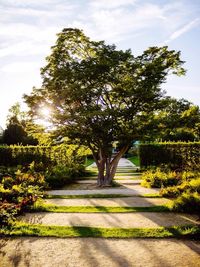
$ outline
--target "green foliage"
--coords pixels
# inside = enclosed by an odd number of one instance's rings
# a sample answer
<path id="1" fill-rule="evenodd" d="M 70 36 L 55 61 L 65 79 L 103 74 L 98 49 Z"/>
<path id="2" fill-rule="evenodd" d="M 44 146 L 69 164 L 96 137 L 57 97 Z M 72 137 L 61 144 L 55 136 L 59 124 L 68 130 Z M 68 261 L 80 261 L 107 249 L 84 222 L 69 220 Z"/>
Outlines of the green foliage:
<path id="1" fill-rule="evenodd" d="M 161 171 L 158 167 L 157 169 L 153 170 L 146 171 L 146 172 L 142 174 L 141 179 L 142 177 L 142 181 L 141 185 L 147 187 L 151 187 L 160 188 L 168 186 L 176 185 L 180 183 L 181 182 L 181 178 L 180 175 L 175 172 L 170 171 L 166 172 Z"/>
<path id="2" fill-rule="evenodd" d="M 16 146 L 18 145 L 10 146 L 0 146 L 0 165 L 9 166 L 16 166 L 18 165 L 29 166 L 34 160 L 35 164 L 35 168 L 44 169 L 48 166 L 57 165 L 64 165 L 71 166 L 74 164 L 84 164 L 85 156 L 91 154 L 90 150 L 83 146 L 62 144 L 63 145 L 51 146 Z"/>
<path id="3" fill-rule="evenodd" d="M 172 98 L 167 98 L 163 101 L 165 101 L 167 105 L 164 105 L 162 110 L 155 115 L 154 120 L 157 127 L 157 132 L 154 131 L 151 139 L 149 140 L 154 140 L 158 139 L 164 141 L 200 141 L 200 110 L 198 106 L 196 106 L 184 99 L 177 100 Z"/>
<path id="4" fill-rule="evenodd" d="M 160 191 L 160 195 L 166 197 L 172 197 L 172 198 L 180 196 L 182 193 L 187 191 L 188 192 L 194 193 L 195 192 L 200 193 L 200 177 L 196 177 L 198 178 L 191 179 L 190 181 L 185 181 L 183 180 L 181 184 L 177 186 L 172 186 L 164 188 L 163 187 Z"/>
<path id="5" fill-rule="evenodd" d="M 35 145 L 38 143 L 37 140 L 30 136 L 28 134 L 26 130 L 26 126 L 28 119 L 28 113 L 24 112 L 21 111 L 20 105 L 18 102 L 12 106 L 9 110 L 9 112 L 7 118 L 7 127 L 3 133 L 2 142 L 8 145 L 18 144 L 27 145 Z"/>
<path id="6" fill-rule="evenodd" d="M 184 192 L 174 201 L 171 208 L 175 211 L 184 212 L 195 213 L 200 214 L 200 194 L 196 192 L 193 193 L 189 192 Z"/>
<path id="7" fill-rule="evenodd" d="M 188 143 L 182 142 L 167 142 L 163 143 L 140 144 L 140 163 L 142 168 L 146 168 L 150 166 L 166 166 L 171 169 L 180 171 L 187 170 L 195 171 L 196 170 L 200 170 L 200 142 L 192 142 Z"/>
<path id="8" fill-rule="evenodd" d="M 0 210 L 1 208 L 0 217 L 0 226 L 1 226 L 0 228 L 7 225 L 11 225 L 15 220 L 16 215 L 18 214 L 20 209 L 19 206 L 13 203 L 8 203 L 6 202 L 2 204 L 1 203 L 0 201 Z"/>
<path id="9" fill-rule="evenodd" d="M 161 188 L 160 193 L 161 196 L 166 197 L 175 198 L 169 208 L 174 211 L 186 212 L 193 213 L 200 213 L 200 176 L 198 172 L 185 172 L 179 173 L 173 172 L 167 171 L 169 172 L 164 172 L 159 169 L 148 171 L 143 173 L 142 177 L 143 181 L 142 181 L 141 185 L 148 187 L 156 187 Z"/>
<path id="10" fill-rule="evenodd" d="M 25 173 L 20 170 L 16 171 L 15 174 L 10 175 L 6 175 L 2 174 L 0 178 L 0 207 L 1 211 L 0 218 L 0 225 L 11 224 L 14 220 L 16 215 L 22 212 L 29 210 L 30 208 L 37 199 L 42 196 L 42 192 L 45 185 L 45 181 L 44 176 L 39 173 L 34 173 L 30 166 L 29 172 Z"/>
<path id="11" fill-rule="evenodd" d="M 70 167 L 63 165 L 58 165 L 48 169 L 45 174 L 45 178 L 48 184 L 51 188 L 58 188 L 63 186 L 71 182 L 76 178 L 80 177 L 83 174 L 84 170 L 84 166 L 79 164 Z"/>
<path id="12" fill-rule="evenodd" d="M 161 109 L 161 101 L 164 97 L 164 93 L 161 89 L 161 84 L 165 82 L 169 73 L 180 75 L 186 74 L 182 66 L 184 62 L 180 60 L 180 53 L 173 50 L 168 50 L 168 46 L 158 47 L 151 47 L 144 51 L 141 56 L 134 57 L 130 50 L 123 51 L 116 49 L 115 45 L 106 45 L 104 41 L 92 41 L 79 29 L 66 28 L 58 36 L 55 46 L 52 47 L 51 55 L 47 57 L 47 64 L 41 71 L 43 82 L 42 88 L 38 89 L 34 88 L 31 94 L 24 96 L 26 102 L 30 108 L 33 117 L 37 117 L 41 106 L 46 105 L 50 105 L 52 110 L 52 121 L 55 126 L 55 135 L 64 137 L 68 137 L 75 142 L 89 146 L 96 161 L 100 163 L 98 166 L 100 180 L 108 182 L 113 178 L 113 174 L 117 160 L 112 161 L 111 156 L 114 143 L 117 143 L 122 153 L 117 156 L 122 156 L 131 144 L 132 140 L 145 139 L 147 133 L 151 127 L 151 120 L 154 113 Z M 102 171 L 104 168 L 108 170 L 106 176 Z"/>

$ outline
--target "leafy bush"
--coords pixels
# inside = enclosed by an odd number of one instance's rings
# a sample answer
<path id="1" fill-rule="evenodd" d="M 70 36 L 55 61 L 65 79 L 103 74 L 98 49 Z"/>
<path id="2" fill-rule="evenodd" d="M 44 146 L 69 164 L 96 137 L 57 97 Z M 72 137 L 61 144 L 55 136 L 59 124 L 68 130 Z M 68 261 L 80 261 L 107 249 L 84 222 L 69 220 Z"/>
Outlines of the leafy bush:
<path id="1" fill-rule="evenodd" d="M 42 191 L 45 185 L 44 176 L 39 173 L 34 173 L 32 169 L 30 168 L 29 172 L 25 173 L 20 170 L 16 171 L 14 175 L 10 176 L 2 176 L 0 186 L 0 209 L 1 207 L 0 221 L 2 225 L 10 224 L 14 219 L 16 215 L 22 212 L 29 210 L 33 204 L 38 198 L 42 196 Z"/>
<path id="2" fill-rule="evenodd" d="M 16 216 L 19 212 L 20 208 L 19 206 L 12 203 L 1 203 L 0 201 L 0 211 L 1 209 L 0 216 L 0 225 L 3 226 L 7 225 L 12 224 L 15 219 Z"/>
<path id="3" fill-rule="evenodd" d="M 170 197 L 172 198 L 177 197 L 182 194 L 182 193 L 186 191 L 194 193 L 195 192 L 200 193 L 200 178 L 195 178 L 188 181 L 183 181 L 180 185 L 176 186 L 174 186 L 163 188 L 160 191 L 160 195 L 164 197 Z"/>
<path id="4" fill-rule="evenodd" d="M 83 175 L 84 171 L 84 166 L 82 165 L 77 165 L 79 164 L 70 167 L 61 165 L 54 166 L 53 168 L 47 170 L 45 177 L 46 181 L 51 188 L 59 188 L 67 184 L 72 182 L 75 179 Z"/>
<path id="5" fill-rule="evenodd" d="M 171 208 L 175 211 L 184 212 L 195 213 L 200 214 L 200 194 L 196 192 L 193 193 L 189 192 L 184 192 L 174 201 Z"/>
<path id="6" fill-rule="evenodd" d="M 145 187 L 151 187 L 160 188 L 168 186 L 176 185 L 180 183 L 181 179 L 180 175 L 175 172 L 170 171 L 166 172 L 161 171 L 158 167 L 156 170 L 154 170 L 146 171 L 146 172 L 142 174 L 142 181 L 141 185 Z"/>

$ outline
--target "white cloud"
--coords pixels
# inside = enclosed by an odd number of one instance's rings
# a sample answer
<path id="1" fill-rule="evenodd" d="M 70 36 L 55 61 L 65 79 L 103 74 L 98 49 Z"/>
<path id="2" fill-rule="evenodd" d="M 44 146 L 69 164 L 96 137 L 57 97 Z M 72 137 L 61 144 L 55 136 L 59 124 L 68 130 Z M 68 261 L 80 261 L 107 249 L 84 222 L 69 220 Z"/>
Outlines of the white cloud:
<path id="1" fill-rule="evenodd" d="M 90 17 L 90 21 L 93 27 L 100 37 L 100 38 L 112 40 L 112 42 L 117 42 L 125 39 L 135 35 L 139 33 L 144 29 L 148 29 L 156 25 L 159 27 L 163 20 L 163 10 L 156 5 L 149 4 L 145 4 L 135 7 L 137 8 L 131 9 L 118 8 L 114 9 L 98 9 L 93 12 Z"/>
<path id="2" fill-rule="evenodd" d="M 173 32 L 169 37 L 169 38 L 162 43 L 160 44 L 163 45 L 167 44 L 178 38 L 182 35 L 196 27 L 200 23 L 200 19 L 198 18 L 197 18 L 193 20 L 182 27 Z"/>
<path id="3" fill-rule="evenodd" d="M 6 65 L 0 69 L 2 72 L 11 73 L 29 73 L 33 71 L 37 71 L 39 72 L 41 65 L 37 62 L 13 62 L 15 63 L 11 63 Z"/>
<path id="4" fill-rule="evenodd" d="M 23 56 L 38 55 L 42 55 L 47 54 L 50 50 L 48 45 L 44 43 L 36 43 L 28 41 L 24 41 L 26 42 L 20 42 L 9 46 L 4 48 L 0 49 L 0 59 L 1 57 L 10 56 Z"/>
<path id="5" fill-rule="evenodd" d="M 179 37 L 185 33 L 189 31 L 198 25 L 199 25 L 200 21 L 200 19 L 198 18 L 195 19 L 185 25 L 184 26 L 173 33 L 172 33 L 167 42 L 169 42 Z"/>
<path id="6" fill-rule="evenodd" d="M 44 5 L 44 2 L 42 8 L 34 8 L 34 6 L 30 6 L 26 7 L 22 6 L 23 7 L 8 6 L 4 8 L 2 6 L 3 11 L 1 15 L 1 21 L 4 21 L 9 20 L 12 16 L 21 18 L 26 17 L 30 20 L 31 17 L 39 19 L 37 20 L 42 20 L 43 18 L 48 19 L 59 19 L 63 17 L 64 16 L 68 16 L 72 14 L 77 5 L 73 4 L 74 3 L 65 5 L 57 3 L 52 7 L 53 6 Z"/>
<path id="7" fill-rule="evenodd" d="M 1 5 L 10 6 L 22 6 L 26 7 L 31 6 L 37 6 L 35 7 L 39 6 L 54 5 L 59 2 L 56 0 L 44 0 L 40 1 L 32 0 L 1 0 Z"/>
<path id="8" fill-rule="evenodd" d="M 99 0 L 101 1 L 97 0 L 92 0 L 90 4 L 90 5 L 92 8 L 101 9 L 99 8 L 107 9 L 111 9 L 124 6 L 130 5 L 134 5 L 137 1 L 138 0 Z"/>

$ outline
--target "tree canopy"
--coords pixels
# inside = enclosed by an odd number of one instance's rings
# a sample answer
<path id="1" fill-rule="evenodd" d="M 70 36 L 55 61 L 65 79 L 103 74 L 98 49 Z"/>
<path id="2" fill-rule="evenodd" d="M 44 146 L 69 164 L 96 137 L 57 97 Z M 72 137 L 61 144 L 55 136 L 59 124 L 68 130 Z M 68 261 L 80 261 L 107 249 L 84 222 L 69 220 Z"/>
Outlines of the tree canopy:
<path id="1" fill-rule="evenodd" d="M 3 133 L 2 142 L 9 145 L 16 144 L 21 144 L 26 145 L 28 144 L 33 145 L 37 144 L 37 140 L 27 134 L 26 127 L 28 120 L 27 113 L 22 111 L 21 110 L 20 104 L 18 102 L 11 106 L 9 110 L 7 118 L 7 126 L 4 132 Z"/>
<path id="2" fill-rule="evenodd" d="M 157 132 L 152 139 L 153 140 L 157 138 L 163 141 L 200 141 L 200 111 L 199 107 L 194 105 L 188 101 L 184 99 L 177 100 L 172 98 L 166 98 L 164 101 L 166 102 L 166 106 L 157 114 L 155 114 L 155 123 L 157 126 Z"/>
<path id="3" fill-rule="evenodd" d="M 173 50 L 168 50 L 168 46 L 158 47 L 151 47 L 144 51 L 142 55 L 135 57 L 130 50 L 123 51 L 117 49 L 115 45 L 108 45 L 103 41 L 93 41 L 80 30 L 68 28 L 62 31 L 58 36 L 56 43 L 52 48 L 51 54 L 47 59 L 47 64 L 41 71 L 43 82 L 42 88 L 33 90 L 31 94 L 23 96 L 31 109 L 32 116 L 36 116 L 41 105 L 51 106 L 52 112 L 52 122 L 56 130 L 56 134 L 60 136 L 66 136 L 79 143 L 89 146 L 92 152 L 99 171 L 98 182 L 100 185 L 109 184 L 114 176 L 117 166 L 119 160 L 128 148 L 133 140 L 145 139 L 151 127 L 151 120 L 154 116 L 156 112 L 163 108 L 163 101 L 165 93 L 161 88 L 162 83 L 166 82 L 166 78 L 170 74 L 183 75 L 185 71 L 182 66 L 183 62 L 180 58 L 180 53 Z M 112 159 L 112 150 L 114 142 L 118 144 L 119 153 Z"/>

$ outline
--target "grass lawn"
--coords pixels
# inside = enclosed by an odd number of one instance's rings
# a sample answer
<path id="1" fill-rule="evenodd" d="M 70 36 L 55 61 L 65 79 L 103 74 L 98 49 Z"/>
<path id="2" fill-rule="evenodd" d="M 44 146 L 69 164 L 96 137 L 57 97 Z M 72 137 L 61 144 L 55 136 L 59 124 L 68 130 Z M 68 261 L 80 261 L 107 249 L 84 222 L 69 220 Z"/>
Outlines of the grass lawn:
<path id="1" fill-rule="evenodd" d="M 140 163 L 139 156 L 133 156 L 127 159 L 129 160 L 138 167 L 140 167 Z"/>
<path id="2" fill-rule="evenodd" d="M 95 206 L 94 207 L 88 206 L 60 206 L 38 202 L 39 203 L 35 203 L 34 208 L 33 206 L 32 211 L 37 212 L 47 212 L 66 213 L 121 213 L 140 212 L 168 212 L 171 210 L 165 205 L 156 206 L 148 207 L 115 207 Z"/>
<path id="3" fill-rule="evenodd" d="M 85 162 L 84 166 L 85 164 L 85 167 L 87 167 L 94 163 L 94 159 L 88 158 L 86 158 Z"/>
<path id="4" fill-rule="evenodd" d="M 200 234 L 200 227 L 192 225 L 180 226 L 169 227 L 147 228 L 109 228 L 87 227 L 82 227 L 74 226 L 76 227 L 59 226 L 37 225 L 18 222 L 11 226 L 0 228 L 0 236 L 32 236 L 51 237 L 93 237 L 116 238 L 160 238 L 173 237 L 175 238 L 180 237 L 197 238 Z"/>
<path id="5" fill-rule="evenodd" d="M 140 197 L 155 198 L 159 198 L 163 197 L 156 193 L 154 194 L 149 194 L 137 195 L 133 195 L 115 194 L 95 194 L 77 195 L 46 195 L 45 198 L 48 199 L 52 199 L 56 198 L 63 199 L 76 199 L 93 198 L 114 198 L 131 197 Z"/>

